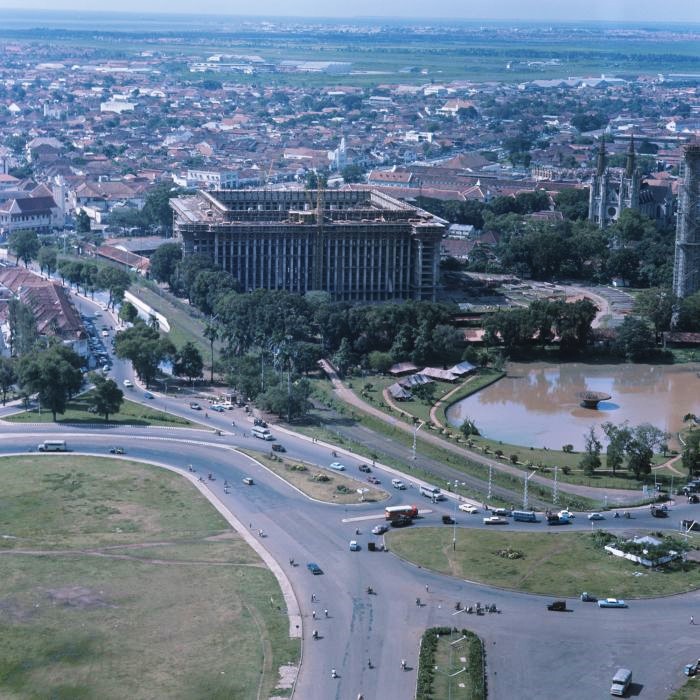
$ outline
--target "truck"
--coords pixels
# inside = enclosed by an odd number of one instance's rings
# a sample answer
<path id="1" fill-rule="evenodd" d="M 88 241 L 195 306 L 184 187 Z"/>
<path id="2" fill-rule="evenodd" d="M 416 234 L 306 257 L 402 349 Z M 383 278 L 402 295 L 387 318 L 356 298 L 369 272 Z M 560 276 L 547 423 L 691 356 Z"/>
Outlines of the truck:
<path id="1" fill-rule="evenodd" d="M 515 510 L 511 513 L 514 521 L 530 522 L 537 522 L 536 512 L 532 511 L 526 511 Z"/>
<path id="2" fill-rule="evenodd" d="M 397 506 L 389 506 L 385 508 L 385 519 L 388 521 L 400 520 L 402 518 L 414 518 L 418 516 L 418 508 L 414 505 L 399 505 Z"/>
<path id="3" fill-rule="evenodd" d="M 547 524 L 551 526 L 562 525 L 570 524 L 570 518 L 566 515 L 550 513 L 546 515 L 547 519 Z"/>
<path id="4" fill-rule="evenodd" d="M 668 509 L 666 505 L 658 506 L 652 505 L 650 509 L 652 517 L 663 518 L 668 517 Z"/>

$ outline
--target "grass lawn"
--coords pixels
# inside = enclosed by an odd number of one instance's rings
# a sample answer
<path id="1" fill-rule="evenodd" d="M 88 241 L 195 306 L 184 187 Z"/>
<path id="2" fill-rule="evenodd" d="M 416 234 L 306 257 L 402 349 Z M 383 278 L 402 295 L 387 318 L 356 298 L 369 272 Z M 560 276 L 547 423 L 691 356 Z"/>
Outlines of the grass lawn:
<path id="1" fill-rule="evenodd" d="M 272 471 L 310 497 L 324 502 L 344 504 L 352 504 L 360 502 L 357 488 L 368 488 L 363 497 L 363 502 L 375 502 L 388 499 L 388 493 L 382 489 L 372 486 L 364 480 L 359 480 L 340 472 L 331 472 L 325 469 L 321 469 L 311 464 L 303 464 L 296 460 L 291 460 L 280 457 L 273 459 L 253 451 L 240 450 L 249 456 L 259 461 Z M 327 481 L 317 479 L 319 475 L 327 477 Z"/>
<path id="2" fill-rule="evenodd" d="M 599 597 L 630 598 L 661 595 L 700 588 L 700 565 L 696 563 L 670 564 L 661 571 L 652 571 L 628 561 L 608 555 L 601 546 L 595 545 L 591 533 L 552 533 L 492 532 L 457 529 L 457 550 L 452 552 L 452 531 L 447 529 L 418 528 L 388 534 L 389 546 L 396 554 L 424 567 L 462 578 L 511 589 L 560 597 L 576 597 L 584 590 Z M 521 558 L 507 558 L 507 552 L 516 552 Z"/>
<path id="3" fill-rule="evenodd" d="M 462 631 L 455 630 L 451 636 L 441 636 L 438 642 L 435 657 L 435 664 L 439 669 L 434 675 L 432 697 L 442 699 L 451 698 L 455 700 L 485 700 L 486 696 L 484 684 L 485 675 L 484 671 L 482 645 L 481 640 L 474 634 L 468 631 L 466 639 L 452 648 L 451 643 L 462 637 Z M 447 677 L 465 666 L 468 671 L 453 678 Z"/>
<path id="4" fill-rule="evenodd" d="M 92 698 L 257 698 L 272 695 L 281 665 L 298 663 L 299 641 L 289 639 L 287 616 L 278 607 L 283 601 L 276 580 L 258 558 L 189 482 L 166 471 L 132 462 L 50 455 L 41 459 L 21 457 L 0 459 L 3 487 L 0 503 L 0 639 L 0 698 Z"/>
<path id="5" fill-rule="evenodd" d="M 700 676 L 696 676 L 688 678 L 688 679 L 684 686 L 670 696 L 669 700 L 700 700 Z M 694 660 L 689 659 L 689 663 Z"/>
<path id="6" fill-rule="evenodd" d="M 109 416 L 109 424 L 153 426 L 173 426 L 206 429 L 206 427 L 184 418 L 167 413 L 130 401 L 126 397 L 119 413 Z M 104 423 L 104 417 L 88 412 L 89 404 L 89 392 L 68 402 L 65 413 L 57 415 L 57 423 L 86 424 Z M 20 423 L 53 423 L 53 418 L 51 412 L 45 409 L 40 412 L 36 409 L 6 416 L 3 420 Z"/>
<path id="7" fill-rule="evenodd" d="M 326 380 L 311 380 L 315 396 L 329 407 L 357 422 L 370 430 L 410 449 L 413 441 L 412 435 L 385 421 L 349 406 L 339 400 L 333 392 L 331 383 Z M 422 440 L 418 432 L 417 453 L 450 465 L 455 469 L 483 480 L 485 490 L 488 477 L 487 467 L 470 460 L 466 450 L 462 456 Z M 365 446 L 357 443 L 352 443 L 332 430 L 294 426 L 295 430 L 309 434 L 336 444 L 345 445 L 357 452 L 372 458 L 373 451 Z M 407 463 L 380 455 L 375 453 L 376 458 L 405 472 L 409 475 L 414 474 L 429 481 L 440 487 L 450 490 L 451 484 L 428 473 L 417 470 Z M 602 503 L 578 496 L 560 494 L 560 503 L 566 503 L 569 508 L 576 510 L 584 510 L 602 507 Z M 493 470 L 493 483 L 522 494 L 522 478 Z M 530 484 L 530 494 L 548 503 L 552 503 L 552 489 L 538 484 Z M 466 496 L 474 495 L 478 500 L 483 500 L 483 494 L 460 488 L 459 493 Z M 393 413 L 394 421 L 400 420 Z M 496 499 L 491 499 L 493 504 L 497 504 Z M 459 443 L 461 439 L 452 441 Z"/>

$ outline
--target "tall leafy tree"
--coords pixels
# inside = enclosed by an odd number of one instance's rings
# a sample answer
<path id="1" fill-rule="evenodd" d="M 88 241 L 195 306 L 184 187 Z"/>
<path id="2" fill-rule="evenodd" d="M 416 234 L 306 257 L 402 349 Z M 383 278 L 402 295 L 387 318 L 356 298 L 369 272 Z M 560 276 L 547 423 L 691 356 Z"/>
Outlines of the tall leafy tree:
<path id="1" fill-rule="evenodd" d="M 174 372 L 176 376 L 183 376 L 187 378 L 191 381 L 202 376 L 203 372 L 203 362 L 201 354 L 197 347 L 193 343 L 188 341 L 175 355 L 174 360 Z"/>
<path id="2" fill-rule="evenodd" d="M 106 266 L 99 270 L 96 281 L 97 287 L 106 290 L 109 294 L 109 299 L 108 304 L 112 307 L 123 299 L 125 292 L 131 284 L 131 279 L 129 273 L 122 269 L 110 266 Z"/>
<path id="3" fill-rule="evenodd" d="M 182 260 L 182 248 L 180 244 L 171 242 L 160 245 L 150 257 L 150 273 L 158 282 L 166 282 L 172 287 L 172 280 L 177 268 L 178 263 Z"/>
<path id="4" fill-rule="evenodd" d="M 9 248 L 15 255 L 18 261 L 20 260 L 24 262 L 25 268 L 33 260 L 37 257 L 41 246 L 36 231 L 28 229 L 26 230 L 16 230 L 11 233 L 9 239 Z"/>
<path id="5" fill-rule="evenodd" d="M 12 356 L 24 356 L 33 350 L 38 338 L 38 334 L 35 316 L 30 307 L 12 296 L 8 303 L 8 317 L 10 352 Z"/>
<path id="6" fill-rule="evenodd" d="M 5 406 L 7 394 L 12 387 L 16 384 L 18 378 L 16 370 L 15 361 L 8 357 L 0 356 L 0 390 L 2 393 L 2 402 Z"/>
<path id="7" fill-rule="evenodd" d="M 109 416 L 119 412 L 124 398 L 123 393 L 114 380 L 106 378 L 99 374 L 95 373 L 91 377 L 94 384 L 94 389 L 90 398 L 90 405 L 94 407 L 96 413 L 104 417 L 105 422 L 109 421 Z"/>
<path id="8" fill-rule="evenodd" d="M 693 430 L 687 435 L 683 449 L 682 456 L 682 463 L 684 468 L 687 469 L 688 473 L 691 478 L 700 472 L 700 430 Z"/>
<path id="9" fill-rule="evenodd" d="M 117 333 L 115 340 L 115 353 L 122 359 L 129 359 L 139 377 L 147 386 L 153 383 L 156 377 L 160 363 L 167 359 L 171 359 L 175 354 L 175 348 L 169 339 L 160 337 L 159 332 L 141 321 L 137 321 L 131 328 Z"/>
<path id="10" fill-rule="evenodd" d="M 50 277 L 52 273 L 56 271 L 57 261 L 57 251 L 55 247 L 49 246 L 42 246 L 38 252 L 37 259 L 41 273 L 45 272 Z"/>

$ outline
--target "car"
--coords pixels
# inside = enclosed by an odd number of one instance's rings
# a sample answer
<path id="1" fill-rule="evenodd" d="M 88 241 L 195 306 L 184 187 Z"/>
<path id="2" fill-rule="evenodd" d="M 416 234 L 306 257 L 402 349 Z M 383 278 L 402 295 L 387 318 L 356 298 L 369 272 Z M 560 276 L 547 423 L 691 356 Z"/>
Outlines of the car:
<path id="1" fill-rule="evenodd" d="M 463 503 L 459 505 L 459 510 L 463 511 L 470 514 L 475 514 L 479 512 L 479 510 L 475 505 Z"/>
<path id="2" fill-rule="evenodd" d="M 402 516 L 391 521 L 391 527 L 397 528 L 409 526 L 413 524 L 413 518 L 406 516 Z"/>
<path id="3" fill-rule="evenodd" d="M 345 471 L 346 467 L 342 464 L 338 462 L 334 462 L 329 465 L 330 469 L 332 469 L 338 471 Z"/>
<path id="4" fill-rule="evenodd" d="M 584 592 L 580 594 L 580 600 L 584 602 L 598 602 L 598 599 L 594 596 L 593 596 L 586 592 Z"/>
<path id="5" fill-rule="evenodd" d="M 243 483 L 247 485 L 253 485 L 254 483 L 254 481 L 252 477 L 244 477 L 242 480 Z"/>
<path id="6" fill-rule="evenodd" d="M 512 515 L 512 511 L 508 509 L 504 508 L 494 508 L 496 509 L 491 509 L 492 514 L 496 516 L 506 517 L 510 517 Z"/>
<path id="7" fill-rule="evenodd" d="M 144 391 L 144 398 L 147 399 L 151 400 L 155 398 L 153 394 L 150 392 L 146 391 L 145 393 Z"/>
<path id="8" fill-rule="evenodd" d="M 282 445 L 278 443 L 274 443 L 271 447 L 272 451 L 277 452 L 286 452 L 286 448 Z"/>
<path id="9" fill-rule="evenodd" d="M 379 484 L 381 483 L 379 479 L 377 477 L 373 476 L 369 476 L 366 481 L 372 484 Z"/>
<path id="10" fill-rule="evenodd" d="M 508 520 L 502 517 L 498 516 L 483 517 L 483 524 L 488 525 L 493 525 L 508 524 Z"/>
<path id="11" fill-rule="evenodd" d="M 313 562 L 310 562 L 306 564 L 307 568 L 311 573 L 315 575 L 319 575 L 323 574 L 323 572 L 321 568 L 317 564 Z"/>
<path id="12" fill-rule="evenodd" d="M 350 551 L 358 551 L 360 550 L 360 546 L 356 540 L 351 540 L 349 544 L 349 547 Z"/>
<path id="13" fill-rule="evenodd" d="M 448 525 L 453 525 L 457 522 L 449 515 L 442 515 L 442 523 Z"/>
<path id="14" fill-rule="evenodd" d="M 369 473 L 372 471 L 370 467 L 368 465 L 364 464 L 363 464 L 359 466 L 359 470 L 360 472 Z"/>
<path id="15" fill-rule="evenodd" d="M 381 535 L 387 532 L 388 531 L 388 527 L 387 526 L 383 524 L 379 524 L 372 528 L 372 534 L 377 535 Z"/>
<path id="16" fill-rule="evenodd" d="M 215 404 L 210 407 L 210 410 L 221 413 L 225 412 L 225 408 L 223 406 L 216 404 Z"/>
<path id="17" fill-rule="evenodd" d="M 392 479 L 392 486 L 396 489 L 401 490 L 405 490 L 406 486 L 404 482 L 399 479 L 395 478 L 396 479 Z"/>
<path id="18" fill-rule="evenodd" d="M 102 337 L 108 337 L 109 335 L 109 331 L 105 330 L 102 330 L 101 333 Z"/>
<path id="19" fill-rule="evenodd" d="M 558 511 L 558 516 L 561 518 L 566 518 L 571 519 L 575 518 L 575 514 L 570 511 L 566 509 Z"/>
<path id="20" fill-rule="evenodd" d="M 125 454 L 125 452 L 124 448 L 118 446 L 114 446 L 109 449 L 110 454 L 116 454 L 120 455 Z"/>
<path id="21" fill-rule="evenodd" d="M 201 405 L 197 402 L 190 402 L 189 405 L 190 408 L 194 410 L 201 410 Z"/>
<path id="22" fill-rule="evenodd" d="M 624 600 L 612 598 L 605 598 L 597 601 L 598 607 L 603 608 L 627 608 L 628 606 Z"/>
<path id="23" fill-rule="evenodd" d="M 550 611 L 568 612 L 566 601 L 557 600 L 559 601 L 554 601 L 550 604 L 547 605 L 547 609 Z"/>
<path id="24" fill-rule="evenodd" d="M 133 387 L 133 383 L 128 379 L 124 379 L 123 382 L 124 387 L 128 388 L 132 388 Z"/>
<path id="25" fill-rule="evenodd" d="M 596 512 L 588 514 L 588 519 L 592 521 L 596 521 L 605 519 L 603 515 L 601 513 Z"/>

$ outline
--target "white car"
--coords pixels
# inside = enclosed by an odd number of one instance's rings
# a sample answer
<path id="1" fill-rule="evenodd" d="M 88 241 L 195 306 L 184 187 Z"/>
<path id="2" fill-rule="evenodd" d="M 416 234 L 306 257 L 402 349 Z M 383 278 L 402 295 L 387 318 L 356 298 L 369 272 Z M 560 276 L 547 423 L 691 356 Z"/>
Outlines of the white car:
<path id="1" fill-rule="evenodd" d="M 388 527 L 387 526 L 383 524 L 379 524 L 372 528 L 372 534 L 377 535 L 381 535 L 387 532 L 388 531 Z"/>
<path id="2" fill-rule="evenodd" d="M 346 467 L 342 464 L 338 462 L 334 462 L 329 465 L 330 469 L 336 470 L 339 471 L 345 471 Z"/>
<path id="3" fill-rule="evenodd" d="M 123 382 L 124 387 L 128 388 L 132 388 L 133 387 L 133 383 L 128 379 L 124 379 Z"/>
<path id="4" fill-rule="evenodd" d="M 575 518 L 575 514 L 566 509 L 558 511 L 558 516 L 561 518 L 567 518 L 571 519 Z"/>
<path id="5" fill-rule="evenodd" d="M 405 486 L 404 482 L 399 479 L 392 479 L 392 485 L 395 489 L 404 490 L 406 489 L 406 484 Z"/>
<path id="6" fill-rule="evenodd" d="M 486 525 L 495 525 L 508 524 L 508 520 L 502 517 L 496 516 L 491 516 L 489 517 L 484 517 L 482 522 Z"/>
<path id="7" fill-rule="evenodd" d="M 594 521 L 603 520 L 604 516 L 600 513 L 596 512 L 588 514 L 588 518 L 589 520 Z"/>
<path id="8" fill-rule="evenodd" d="M 459 510 L 463 511 L 470 514 L 475 514 L 479 512 L 479 510 L 476 506 L 469 504 L 463 503 L 459 505 Z"/>
<path id="9" fill-rule="evenodd" d="M 360 547 L 357 541 L 355 540 L 351 540 L 349 544 L 349 547 L 350 551 L 359 551 Z"/>

